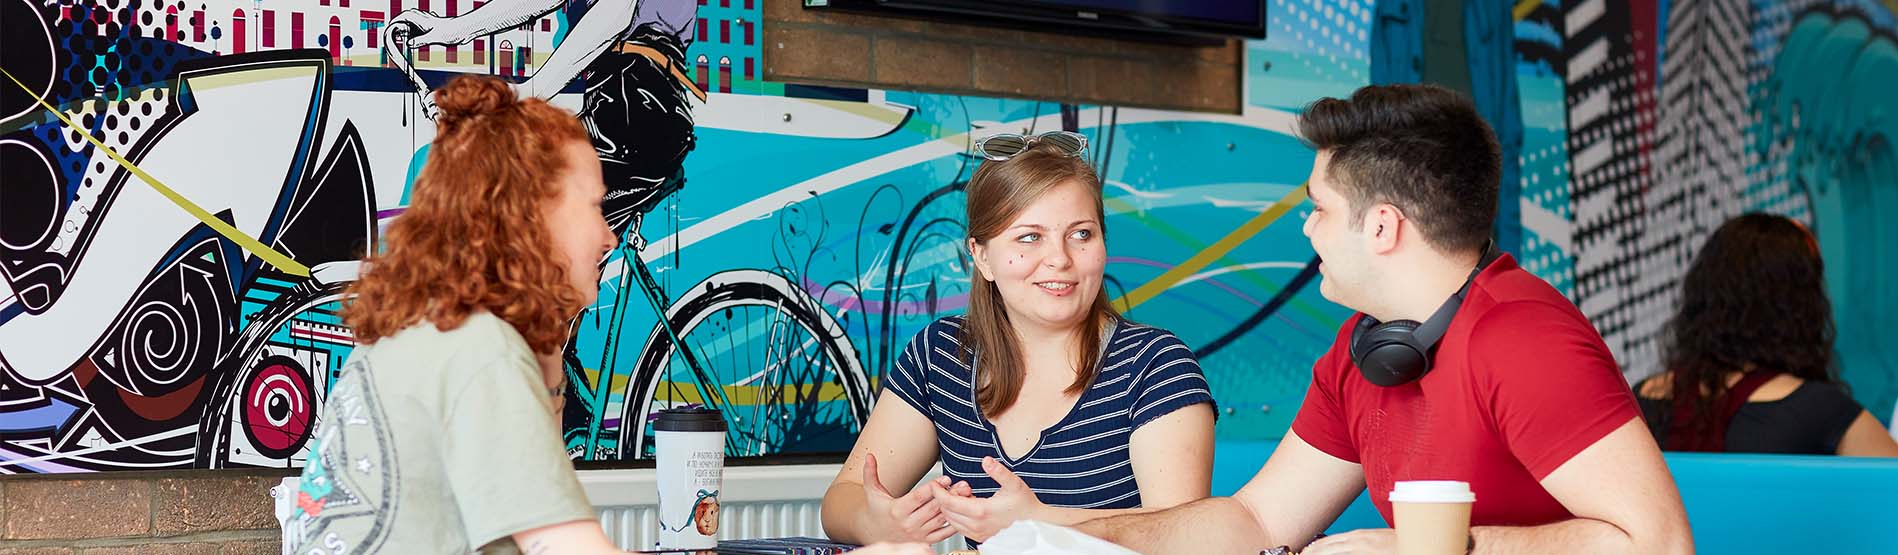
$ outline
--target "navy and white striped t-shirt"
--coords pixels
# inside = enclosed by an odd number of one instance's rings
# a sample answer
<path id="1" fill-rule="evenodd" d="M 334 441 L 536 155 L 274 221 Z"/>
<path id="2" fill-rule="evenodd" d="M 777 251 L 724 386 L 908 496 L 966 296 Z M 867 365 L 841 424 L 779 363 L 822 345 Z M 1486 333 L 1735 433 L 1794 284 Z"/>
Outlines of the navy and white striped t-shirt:
<path id="1" fill-rule="evenodd" d="M 882 384 L 933 421 L 946 474 L 958 481 L 968 481 L 977 497 L 993 496 L 999 485 L 980 468 L 983 456 L 994 456 L 1033 488 L 1042 503 L 1056 507 L 1114 509 L 1142 506 L 1130 459 L 1129 447 L 1133 431 L 1149 421 L 1181 408 L 1214 401 L 1193 352 L 1169 331 L 1121 320 L 1110 334 L 1094 384 L 1082 393 L 1067 416 L 1042 433 L 1039 441 L 1022 459 L 1012 459 L 1001 450 L 993 426 L 976 405 L 974 370 L 962 362 L 960 341 L 962 317 L 947 317 L 930 324 L 909 343 Z"/>

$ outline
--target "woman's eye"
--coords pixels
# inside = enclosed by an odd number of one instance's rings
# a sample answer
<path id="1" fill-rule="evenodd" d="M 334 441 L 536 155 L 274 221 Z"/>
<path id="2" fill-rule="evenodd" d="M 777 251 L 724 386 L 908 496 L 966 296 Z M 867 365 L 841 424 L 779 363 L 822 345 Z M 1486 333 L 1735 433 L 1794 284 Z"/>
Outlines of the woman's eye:
<path id="1" fill-rule="evenodd" d="M 1092 230 L 1086 229 L 1079 229 L 1081 230 L 1076 230 L 1071 233 L 1070 237 L 1076 240 L 1085 241 L 1090 239 L 1093 235 Z"/>
<path id="2" fill-rule="evenodd" d="M 1019 243 L 1030 243 L 1038 241 L 1041 236 L 1037 233 L 1029 233 L 1018 237 L 1016 241 Z"/>

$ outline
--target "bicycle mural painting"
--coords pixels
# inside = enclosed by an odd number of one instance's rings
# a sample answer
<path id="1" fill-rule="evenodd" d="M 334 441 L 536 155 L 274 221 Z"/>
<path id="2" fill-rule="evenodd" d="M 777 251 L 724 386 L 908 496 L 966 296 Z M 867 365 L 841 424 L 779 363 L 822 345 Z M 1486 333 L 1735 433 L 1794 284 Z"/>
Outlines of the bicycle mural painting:
<path id="1" fill-rule="evenodd" d="M 372 63 L 315 50 L 202 51 L 198 16 L 141 27 L 141 14 L 175 12 L 177 7 L 8 4 L 10 22 L 29 17 L 61 41 L 40 46 L 63 71 L 39 72 L 10 63 L 7 71 L 28 76 L 18 87 L 61 112 L 9 106 L 9 128 L 0 152 L 47 169 L 8 184 L 6 289 L 0 293 L 0 336 L 4 334 L 0 471 L 12 473 L 185 467 L 296 466 L 325 392 L 353 345 L 337 314 L 359 257 L 380 226 L 401 213 L 407 177 L 426 157 L 426 137 L 433 133 L 423 89 L 408 85 L 446 78 L 451 71 L 404 65 L 428 47 L 392 17 L 381 36 L 402 43 L 398 56 L 374 55 Z M 853 434 L 868 411 L 871 380 L 848 332 L 856 315 L 819 304 L 794 268 L 714 271 L 690 287 L 665 289 L 641 256 L 641 217 L 684 184 L 679 160 L 691 147 L 691 129 L 652 146 L 613 135 L 602 121 L 689 120 L 704 87 L 677 72 L 690 28 L 659 32 L 642 24 L 630 29 L 612 75 L 581 74 L 582 93 L 553 95 L 589 119 L 600 154 L 622 166 L 608 216 L 628 240 L 618 257 L 601 263 L 618 271 L 612 305 L 593 314 L 617 326 L 584 328 L 576 337 L 612 336 L 590 344 L 592 369 L 580 364 L 577 345 L 568 357 L 582 414 L 567 418 L 577 458 L 638 458 L 646 427 L 619 424 L 642 421 L 652 408 L 687 401 L 717 406 L 732 420 L 734 456 L 826 449 Z M 856 101 L 773 99 L 763 109 L 873 109 L 885 114 L 868 128 L 839 126 L 814 132 L 820 138 L 885 134 L 907 118 L 907 108 Z M 129 63 L 81 84 L 56 81 L 97 61 L 85 47 L 150 54 L 135 73 Z M 657 115 L 629 113 L 614 86 L 647 100 L 670 93 Z M 531 21 L 507 33 L 520 45 L 536 44 Z M 237 135 L 251 150 L 217 151 Z M 664 395 L 687 383 L 696 400 Z M 525 69 L 527 47 L 503 65 Z M 58 203 L 62 191 L 77 192 L 81 202 Z"/>
<path id="2" fill-rule="evenodd" d="M 723 411 L 729 424 L 728 451 L 733 456 L 840 450 L 868 416 L 871 381 L 844 326 L 796 281 L 802 273 L 782 263 L 768 270 L 718 270 L 675 296 L 656 279 L 643 254 L 645 216 L 667 200 L 676 214 L 678 193 L 686 187 L 684 160 L 697 142 L 693 117 L 708 95 L 705 85 L 680 71 L 694 34 L 704 35 L 694 2 L 631 2 L 600 2 L 582 14 L 551 57 L 521 88 L 534 94 L 553 95 L 566 75 L 577 75 L 581 98 L 578 111 L 605 169 L 607 221 L 622 238 L 622 248 L 601 263 L 618 274 L 589 324 L 583 316 L 564 356 L 570 385 L 565 420 L 570 454 L 581 459 L 643 458 L 650 455 L 649 422 L 657 410 L 676 405 L 702 405 Z M 423 114 L 433 114 L 426 99 L 429 83 L 413 70 L 412 49 L 433 44 L 454 44 L 549 13 L 550 7 L 521 3 L 495 15 L 476 10 L 458 18 L 433 18 L 407 12 L 390 21 L 390 36 L 402 41 L 405 51 L 389 59 L 408 76 Z M 593 60 L 561 59 L 561 50 L 589 51 L 602 45 L 605 51 Z M 597 17 L 617 22 L 630 13 L 633 22 L 624 29 L 587 23 Z M 653 316 L 642 344 L 624 341 L 641 328 L 646 314 Z M 779 217 L 794 217 L 803 207 L 783 206 Z M 781 238 L 801 233 L 791 225 L 778 230 Z M 723 101 L 729 91 L 729 81 L 718 91 Z"/>
<path id="3" fill-rule="evenodd" d="M 611 183 L 606 216 L 623 241 L 600 265 L 600 301 L 574 321 L 563 427 L 571 456 L 605 462 L 648 456 L 650 415 L 665 407 L 699 404 L 725 413 L 732 456 L 842 452 L 860 428 L 891 358 L 930 320 L 962 311 L 968 286 L 960 185 L 973 169 L 968 145 L 986 133 L 1069 129 L 1087 134 L 1107 185 L 1108 293 L 1140 321 L 1178 330 L 1195 351 L 1221 404 L 1219 439 L 1273 438 L 1295 413 L 1310 371 L 1346 315 L 1310 287 L 1315 271 L 1297 216 L 1310 155 L 1290 127 L 1303 103 L 1369 83 L 1398 27 L 1365 8 L 1273 23 L 1273 38 L 1247 43 L 1241 113 L 1194 113 L 771 82 L 760 77 L 764 11 L 755 3 L 640 0 L 431 1 L 429 18 L 416 2 L 273 1 L 2 0 L 7 75 L 0 98 L 0 279 L 0 472 L 61 472 L 188 467 L 297 466 L 317 407 L 353 345 L 336 315 L 363 249 L 405 208 L 409 177 L 427 160 L 432 127 L 425 91 L 465 72 L 501 76 L 583 118 Z M 1579 301 L 1621 315 L 1596 319 L 1637 339 L 1630 312 L 1593 299 L 1616 291 L 1576 285 L 1619 275 L 1576 249 L 1601 237 L 1661 237 L 1688 245 L 1695 231 L 1635 226 L 1654 217 L 1638 197 L 1598 200 L 1620 185 L 1574 188 L 1569 176 L 1578 163 L 1646 167 L 1565 148 L 1575 130 L 1562 114 L 1588 90 L 1559 72 L 1585 44 L 1564 40 L 1560 6 L 1542 4 L 1465 23 L 1509 26 L 1516 35 L 1486 33 L 1470 78 L 1488 88 L 1499 75 L 1519 78 L 1521 187 L 1520 260 Z M 1890 258 L 1835 246 L 1878 228 L 1862 225 L 1884 198 L 1866 188 L 1886 165 L 1828 177 L 1814 137 L 1889 135 L 1837 114 L 1853 112 L 1814 99 L 1797 75 L 1874 75 L 1878 56 L 1847 66 L 1795 62 L 1821 44 L 1890 45 L 1889 19 L 1818 7 L 1783 15 L 1785 27 L 1759 27 L 1759 43 L 1784 46 L 1755 70 L 1764 96 L 1718 106 L 1757 106 L 1766 122 L 1799 120 L 1796 130 L 1755 129 L 1732 151 L 1800 171 L 1761 170 L 1734 204 L 1726 189 L 1659 186 L 1640 189 L 1692 215 L 1666 221 L 1718 221 L 1721 211 L 1783 206 L 1821 231 L 1833 262 L 1871 268 Z M 1663 139 L 1710 141 L 1668 104 L 1649 108 Z M 1868 406 L 1890 406 L 1891 384 L 1855 380 Z M 1610 236 L 1586 231 L 1605 225 L 1580 210 L 1625 207 Z M 1842 330 L 1847 358 L 1883 352 Z M 1701 40 L 1668 40 L 1669 58 L 1687 59 Z M 1836 293 L 1871 298 L 1876 291 L 1843 277 Z M 1323 9 L 1302 0 L 1272 0 L 1286 12 Z M 1866 141 L 1867 160 L 1881 160 L 1883 139 Z M 1660 289 L 1672 281 L 1660 272 L 1638 285 Z M 1642 22 L 1605 15 L 1596 25 Z M 1878 303 L 1839 303 L 1849 313 Z"/>

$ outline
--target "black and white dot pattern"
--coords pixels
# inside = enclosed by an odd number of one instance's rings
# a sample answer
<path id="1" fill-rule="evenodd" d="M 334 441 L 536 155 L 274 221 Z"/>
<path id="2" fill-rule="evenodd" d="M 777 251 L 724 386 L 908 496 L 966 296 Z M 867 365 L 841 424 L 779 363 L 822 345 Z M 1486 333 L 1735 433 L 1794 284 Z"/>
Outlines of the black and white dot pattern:
<path id="1" fill-rule="evenodd" d="M 1644 275 L 1655 240 L 1647 234 L 1652 188 L 1654 105 L 1652 73 L 1640 69 L 1649 62 L 1634 48 L 1635 32 L 1628 9 L 1609 9 L 1604 0 L 1589 0 L 1565 5 L 1564 22 L 1570 166 L 1571 245 L 1575 258 L 1573 296 L 1583 312 L 1594 322 L 1625 369 L 1631 361 L 1654 356 L 1645 315 L 1656 310 L 1659 292 L 1672 286 Z"/>
<path id="2" fill-rule="evenodd" d="M 135 90 L 128 98 L 116 101 L 92 100 L 73 104 L 63 112 L 69 119 L 85 127 L 92 136 L 123 156 L 131 157 L 136 146 L 170 109 L 170 94 L 164 87 Z M 93 212 L 108 181 L 123 170 L 117 163 L 75 131 L 61 135 L 65 147 L 74 152 L 91 152 L 73 202 L 59 226 L 57 235 L 48 251 L 69 257 L 87 220 Z"/>
<path id="3" fill-rule="evenodd" d="M 1636 45 L 1640 34 L 1626 10 L 1602 0 L 1585 0 L 1565 6 L 1570 163 L 1571 241 L 1576 280 L 1570 294 L 1602 333 L 1628 377 L 1633 381 L 1659 371 L 1661 335 L 1679 300 L 1678 284 L 1709 234 L 1727 219 L 1750 210 L 1780 213 L 1810 224 L 1811 214 L 1806 197 L 1793 191 L 1786 161 L 1792 153 L 1790 131 L 1763 124 L 1759 111 L 1761 89 L 1794 15 L 1820 2 L 1813 0 L 1761 3 L 1744 0 L 1702 0 L 1671 3 L 1657 75 L 1645 70 L 1655 66 Z"/>

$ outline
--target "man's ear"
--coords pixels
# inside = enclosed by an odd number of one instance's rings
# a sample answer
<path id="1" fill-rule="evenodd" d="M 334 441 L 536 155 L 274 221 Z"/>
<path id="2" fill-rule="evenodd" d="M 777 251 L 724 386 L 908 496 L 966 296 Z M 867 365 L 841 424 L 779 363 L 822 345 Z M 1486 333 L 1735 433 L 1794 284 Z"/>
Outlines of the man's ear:
<path id="1" fill-rule="evenodd" d="M 1366 216 L 1365 229 L 1370 236 L 1372 251 L 1379 254 L 1386 254 L 1395 249 L 1403 235 L 1415 231 L 1406 226 L 1409 222 L 1395 206 L 1388 203 L 1379 203 L 1370 208 Z"/>

